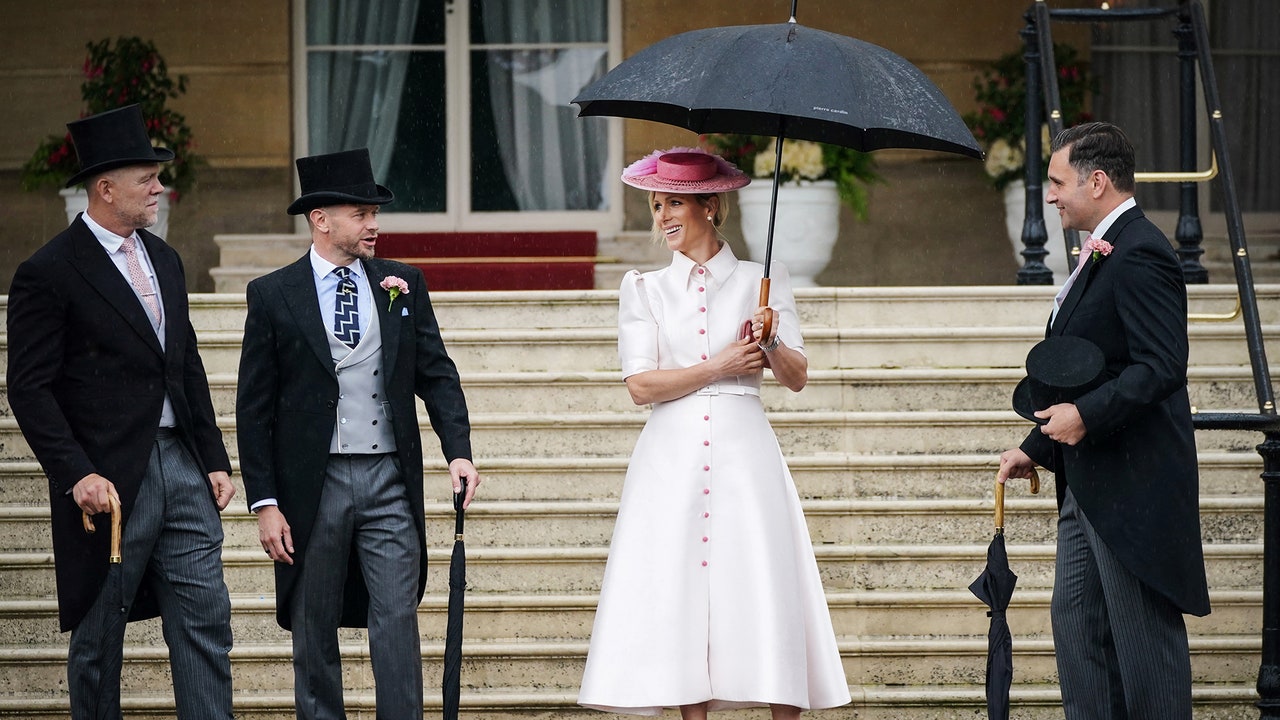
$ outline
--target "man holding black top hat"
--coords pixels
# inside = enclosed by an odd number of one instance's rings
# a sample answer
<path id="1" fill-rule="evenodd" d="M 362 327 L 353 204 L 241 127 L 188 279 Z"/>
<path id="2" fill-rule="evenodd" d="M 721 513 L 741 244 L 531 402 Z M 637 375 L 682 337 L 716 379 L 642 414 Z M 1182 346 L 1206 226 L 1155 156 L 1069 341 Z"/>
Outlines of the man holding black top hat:
<path id="1" fill-rule="evenodd" d="M 178 254 L 160 238 L 144 230 L 156 222 L 160 164 L 174 158 L 170 150 L 150 146 L 139 106 L 132 105 L 67 124 L 82 168 L 66 185 L 85 184 L 88 209 L 16 269 L 8 304 L 8 394 L 13 413 L 49 480 L 60 628 L 72 632 L 67 660 L 72 719 L 120 719 L 120 679 L 125 621 L 161 616 L 171 665 L 178 719 L 231 719 L 230 604 L 221 561 L 223 532 L 219 516 L 234 494 L 230 468 L 189 316 L 184 270 Z M 122 561 L 108 578 L 109 533 L 85 534 L 80 516 L 108 512 L 114 500 L 123 510 Z"/>
<path id="2" fill-rule="evenodd" d="M 1014 394 L 1015 408 L 1039 422 L 1019 447 L 1001 454 L 998 479 L 1028 476 L 1036 464 L 1055 472 L 1059 509 L 1057 560 L 1051 612 L 1061 692 L 1068 720 L 1110 718 L 1191 719 L 1191 673 L 1184 613 L 1203 617 L 1210 611 L 1199 525 L 1197 460 L 1186 382 L 1188 351 L 1186 290 L 1180 266 L 1166 236 L 1144 216 L 1134 200 L 1134 149 L 1120 129 L 1108 123 L 1091 123 L 1064 130 L 1053 140 L 1046 202 L 1057 206 L 1065 227 L 1090 233 L 1076 269 L 1057 296 L 1046 339 L 1028 357 L 1028 377 Z"/>
<path id="3" fill-rule="evenodd" d="M 378 718 L 421 717 L 423 704 L 420 644 L 416 612 L 427 583 L 421 449 L 414 395 L 423 400 L 449 466 L 454 493 L 465 492 L 464 507 L 470 503 L 480 479 L 472 463 L 468 414 L 456 367 L 446 353 L 421 271 L 405 264 L 375 258 L 379 208 L 393 199 L 393 193 L 374 182 L 368 151 L 360 149 L 297 159 L 302 194 L 287 211 L 306 216 L 313 243 L 308 253 L 293 264 L 250 282 L 237 402 L 240 457 L 250 508 L 257 513 L 261 544 L 276 568 L 277 621 L 293 634 L 296 712 L 299 719 L 345 718 L 338 627 L 368 627 Z"/>

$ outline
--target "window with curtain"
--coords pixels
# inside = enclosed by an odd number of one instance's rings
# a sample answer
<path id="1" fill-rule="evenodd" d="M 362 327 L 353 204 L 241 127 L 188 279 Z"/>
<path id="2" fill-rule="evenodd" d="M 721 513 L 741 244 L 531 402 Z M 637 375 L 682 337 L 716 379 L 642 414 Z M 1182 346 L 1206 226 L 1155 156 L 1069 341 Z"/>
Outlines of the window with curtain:
<path id="1" fill-rule="evenodd" d="M 1274 169 L 1280 166 L 1280 146 L 1271 140 L 1268 132 L 1280 124 L 1280 95 L 1274 92 L 1276 77 L 1280 77 L 1280 16 L 1274 0 L 1218 0 L 1205 4 L 1209 38 L 1224 116 L 1228 147 L 1242 210 L 1246 212 L 1280 211 L 1280 179 Z M 1179 169 L 1179 73 L 1174 18 L 1149 22 L 1098 24 L 1093 29 L 1092 62 L 1102 84 L 1094 114 L 1124 127 L 1136 145 L 1138 170 L 1171 171 Z M 1178 192 L 1176 184 L 1141 184 L 1137 192 L 1140 203 L 1154 209 L 1178 209 Z M 1124 0 L 1125 7 L 1169 7 L 1173 0 Z M 1221 211 L 1219 183 L 1213 182 L 1211 211 Z M 1198 147 L 1201 157 L 1208 158 L 1208 135 L 1201 133 Z"/>
<path id="2" fill-rule="evenodd" d="M 396 193 L 396 202 L 386 210 L 401 213 L 473 213 L 607 210 L 607 124 L 603 118 L 579 119 L 570 99 L 608 69 L 609 3 L 598 0 L 307 0 L 305 17 L 307 52 L 307 155 L 369 146 L 376 176 Z M 466 87 L 450 87 L 450 78 L 466 76 Z M 462 136 L 470 137 L 463 153 L 457 153 Z M 448 207 L 450 196 L 466 207 Z"/>

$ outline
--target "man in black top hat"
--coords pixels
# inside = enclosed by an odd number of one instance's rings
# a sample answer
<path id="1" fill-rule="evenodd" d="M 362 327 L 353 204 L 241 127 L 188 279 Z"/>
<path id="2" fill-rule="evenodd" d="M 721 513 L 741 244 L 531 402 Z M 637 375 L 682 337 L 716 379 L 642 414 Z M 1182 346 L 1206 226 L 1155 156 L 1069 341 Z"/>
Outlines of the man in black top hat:
<path id="1" fill-rule="evenodd" d="M 230 605 L 221 562 L 223 534 L 219 514 L 235 493 L 189 313 L 181 258 L 164 240 L 144 230 L 156 222 L 160 164 L 174 158 L 169 150 L 150 146 L 140 109 L 134 105 L 68 123 L 82 169 L 67 185 L 85 184 L 88 210 L 18 267 L 12 282 L 8 307 L 8 394 L 13 413 L 49 480 L 60 628 L 71 633 L 67 672 L 72 718 L 120 718 L 120 678 L 125 621 L 161 616 L 172 669 L 178 718 L 231 718 Z M 85 534 L 80 516 L 107 512 L 114 498 L 123 510 L 122 562 L 108 573 L 109 533 Z"/>
<path id="2" fill-rule="evenodd" d="M 1183 613 L 1202 616 L 1210 611 L 1199 525 L 1197 460 L 1186 382 L 1188 351 L 1186 290 L 1180 266 L 1166 236 L 1145 217 L 1134 201 L 1134 149 L 1120 129 L 1107 123 L 1091 123 L 1064 130 L 1053 140 L 1046 201 L 1057 206 L 1065 228 L 1090 232 L 1076 269 L 1058 295 L 1047 335 L 1081 337 L 1100 348 L 1105 366 L 1098 381 L 1077 389 L 1078 395 L 1034 410 L 1044 424 L 1032 429 L 1020 447 L 1002 453 L 998 478 L 1027 477 L 1035 464 L 1054 471 L 1060 512 L 1055 582 L 1051 612 L 1062 697 L 1068 720 L 1107 718 L 1191 720 L 1191 667 Z"/>
<path id="3" fill-rule="evenodd" d="M 338 627 L 368 627 L 378 718 L 421 717 L 423 703 L 420 645 L 416 611 L 426 584 L 421 440 L 414 396 L 422 398 L 448 464 L 455 494 L 469 478 L 464 505 L 468 505 L 480 480 L 472 463 L 468 414 L 456 367 L 446 353 L 421 271 L 405 264 L 375 258 L 379 207 L 393 200 L 392 192 L 374 182 L 367 149 L 297 159 L 302 194 L 287 211 L 305 215 L 314 244 L 300 260 L 250 283 L 237 401 L 240 459 L 250 508 L 257 513 L 261 545 L 275 562 L 278 623 L 293 634 L 296 712 L 303 719 L 344 717 Z"/>

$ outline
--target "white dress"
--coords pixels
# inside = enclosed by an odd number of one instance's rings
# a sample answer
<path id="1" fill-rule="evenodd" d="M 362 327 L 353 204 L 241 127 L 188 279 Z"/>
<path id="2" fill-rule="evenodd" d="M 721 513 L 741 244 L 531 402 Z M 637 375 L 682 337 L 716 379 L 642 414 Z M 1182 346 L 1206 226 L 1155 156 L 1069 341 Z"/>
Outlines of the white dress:
<path id="1" fill-rule="evenodd" d="M 578 703 L 610 712 L 657 715 L 666 707 L 708 702 L 712 711 L 777 703 L 812 709 L 848 704 L 850 695 L 797 491 L 758 396 L 762 373 L 720 381 L 718 392 L 706 390 L 654 406 L 635 448 L 624 484 Z M 668 268 L 648 273 L 629 272 L 621 283 L 619 346 L 624 377 L 649 370 L 687 367 L 703 361 L 736 339 L 757 305 L 762 264 L 737 260 L 727 245 L 703 267 L 677 252 Z M 789 348 L 803 350 L 795 304 L 785 267 L 773 264 L 770 305 L 779 312 L 779 335 Z"/>

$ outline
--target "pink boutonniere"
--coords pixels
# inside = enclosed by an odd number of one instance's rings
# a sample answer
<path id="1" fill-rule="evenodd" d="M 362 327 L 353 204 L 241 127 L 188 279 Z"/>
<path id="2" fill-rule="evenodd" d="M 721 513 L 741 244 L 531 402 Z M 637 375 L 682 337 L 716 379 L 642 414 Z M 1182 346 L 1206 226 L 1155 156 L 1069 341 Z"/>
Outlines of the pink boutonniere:
<path id="1" fill-rule="evenodd" d="M 1099 260 L 1103 257 L 1109 256 L 1113 250 L 1112 244 L 1104 240 L 1093 238 L 1089 238 L 1084 245 L 1084 251 L 1092 251 L 1092 258 L 1095 262 Z"/>
<path id="2" fill-rule="evenodd" d="M 380 287 L 389 291 L 390 297 L 390 301 L 388 307 L 389 312 L 396 299 L 400 294 L 409 294 L 409 289 L 406 281 L 400 277 L 394 276 L 387 276 L 380 282 Z"/>

